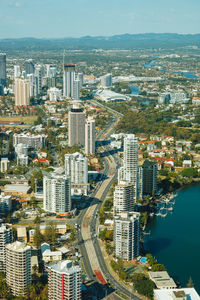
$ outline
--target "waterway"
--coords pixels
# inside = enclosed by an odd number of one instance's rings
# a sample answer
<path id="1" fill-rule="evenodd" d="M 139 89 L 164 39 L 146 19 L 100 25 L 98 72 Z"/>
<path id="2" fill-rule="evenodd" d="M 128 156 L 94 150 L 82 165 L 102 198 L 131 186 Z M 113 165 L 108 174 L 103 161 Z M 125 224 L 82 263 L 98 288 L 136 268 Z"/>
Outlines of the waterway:
<path id="1" fill-rule="evenodd" d="M 138 96 L 141 92 L 139 88 L 140 87 L 134 86 L 130 86 L 131 95 L 136 96 Z"/>
<path id="2" fill-rule="evenodd" d="M 193 79 L 199 79 L 200 77 L 198 76 L 193 72 L 186 72 L 188 71 L 182 72 L 178 71 L 166 70 L 161 68 L 157 68 L 158 71 L 165 73 L 170 73 L 179 74 L 183 76 L 184 78 Z M 158 60 L 154 59 L 153 60 L 148 63 L 149 64 L 144 64 L 145 69 L 146 68 L 150 68 L 149 69 L 156 66 L 156 61 Z"/>
<path id="3" fill-rule="evenodd" d="M 194 185 L 179 191 L 177 196 L 175 199 L 175 203 L 173 212 L 169 212 L 165 218 L 158 216 L 152 217 L 146 230 L 151 232 L 150 235 L 144 235 L 144 248 L 155 256 L 159 263 L 164 264 L 171 276 L 180 283 L 182 287 L 185 287 L 191 275 L 194 282 L 196 290 L 200 293 L 200 185 Z"/>

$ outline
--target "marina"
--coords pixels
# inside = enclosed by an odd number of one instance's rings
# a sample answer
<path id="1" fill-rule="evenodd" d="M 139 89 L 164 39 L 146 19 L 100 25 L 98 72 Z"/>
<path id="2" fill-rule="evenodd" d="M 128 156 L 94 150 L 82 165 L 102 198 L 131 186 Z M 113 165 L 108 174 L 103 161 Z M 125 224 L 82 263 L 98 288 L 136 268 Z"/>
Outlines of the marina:
<path id="1" fill-rule="evenodd" d="M 185 287 L 191 275 L 194 282 L 196 290 L 200 293 L 200 285 L 199 270 L 200 266 L 199 255 L 200 244 L 199 235 L 200 221 L 199 217 L 200 201 L 200 185 L 194 185 L 178 191 L 178 194 L 174 194 L 169 197 L 169 195 L 161 198 L 157 205 L 157 212 L 150 218 L 145 230 L 148 234 L 143 235 L 144 246 L 145 250 L 155 256 L 159 263 L 164 264 L 170 274 L 175 280 L 179 282 L 182 287 Z"/>

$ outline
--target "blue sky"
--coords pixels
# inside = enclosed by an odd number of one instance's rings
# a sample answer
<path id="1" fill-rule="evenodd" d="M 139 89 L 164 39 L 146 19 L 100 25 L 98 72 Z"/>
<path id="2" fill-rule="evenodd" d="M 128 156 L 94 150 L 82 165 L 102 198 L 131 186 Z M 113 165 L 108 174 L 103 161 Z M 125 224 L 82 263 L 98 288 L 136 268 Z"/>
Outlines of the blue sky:
<path id="1" fill-rule="evenodd" d="M 0 0 L 0 38 L 23 37 L 33 37 L 46 38 L 53 37 L 57 38 L 62 37 L 78 37 L 88 35 L 94 36 L 103 35 L 107 36 L 126 33 L 141 33 L 154 32 L 161 33 L 165 32 L 186 33 L 200 33 L 200 19 L 199 15 L 200 9 L 200 0 L 192 0 L 188 1 L 184 0 Z"/>

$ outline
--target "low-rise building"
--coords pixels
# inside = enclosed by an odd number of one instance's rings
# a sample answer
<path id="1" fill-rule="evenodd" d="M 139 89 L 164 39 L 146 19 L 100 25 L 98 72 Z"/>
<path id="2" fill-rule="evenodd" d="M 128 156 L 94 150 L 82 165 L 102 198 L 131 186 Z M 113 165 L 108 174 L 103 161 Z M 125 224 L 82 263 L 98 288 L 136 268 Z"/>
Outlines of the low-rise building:
<path id="1" fill-rule="evenodd" d="M 50 246 L 49 244 L 45 243 L 41 244 L 41 246 L 42 258 L 44 262 L 57 261 L 62 260 L 62 252 L 60 251 L 51 251 Z"/>
<path id="2" fill-rule="evenodd" d="M 18 184 L 14 184 L 10 185 L 11 184 L 7 185 L 6 185 L 4 189 L 4 193 L 7 195 L 11 195 L 18 196 L 27 197 L 30 192 L 31 187 L 29 186 Z"/>
<path id="3" fill-rule="evenodd" d="M 155 284 L 158 289 L 175 289 L 177 286 L 173 279 L 172 279 L 166 271 L 159 271 L 157 272 L 149 272 L 149 276 L 150 278 Z"/>
<path id="4" fill-rule="evenodd" d="M 164 289 L 154 290 L 154 300 L 199 300 L 200 298 L 198 294 L 194 288 L 182 288 L 178 289 Z"/>
<path id="5" fill-rule="evenodd" d="M 17 230 L 17 237 L 18 241 L 27 243 L 27 236 L 26 227 L 18 227 Z"/>

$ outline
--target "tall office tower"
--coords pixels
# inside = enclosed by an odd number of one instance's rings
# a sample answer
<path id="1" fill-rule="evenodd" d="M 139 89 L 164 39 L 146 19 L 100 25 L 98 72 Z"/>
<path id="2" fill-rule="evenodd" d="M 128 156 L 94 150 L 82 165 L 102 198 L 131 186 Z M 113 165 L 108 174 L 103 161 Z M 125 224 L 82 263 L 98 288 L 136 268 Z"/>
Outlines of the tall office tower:
<path id="1" fill-rule="evenodd" d="M 112 74 L 107 74 L 101 77 L 101 85 L 104 87 L 112 87 Z"/>
<path id="2" fill-rule="evenodd" d="M 27 75 L 30 74 L 34 74 L 35 70 L 35 67 L 32 59 L 28 59 L 30 60 L 25 61 L 25 70 Z"/>
<path id="3" fill-rule="evenodd" d="M 69 110 L 68 119 L 68 142 L 69 146 L 79 145 L 84 147 L 85 145 L 85 113 L 84 113 L 82 108 L 77 104 L 74 104 L 70 111 Z"/>
<path id="4" fill-rule="evenodd" d="M 47 211 L 54 213 L 63 213 L 67 212 L 71 210 L 71 191 L 70 182 L 69 178 L 64 175 L 64 174 L 51 173 L 43 177 L 43 188 L 44 198 L 43 202 L 44 210 Z"/>
<path id="5" fill-rule="evenodd" d="M 14 68 L 14 78 L 20 77 L 21 76 L 21 72 L 20 67 L 19 65 L 15 65 Z"/>
<path id="6" fill-rule="evenodd" d="M 157 163 L 152 161 L 146 160 L 145 161 L 143 164 L 143 193 L 147 195 L 153 195 L 157 190 L 157 174 L 158 170 L 157 167 Z"/>
<path id="7" fill-rule="evenodd" d="M 73 184 L 87 184 L 88 182 L 88 159 L 81 154 L 77 152 L 76 153 L 70 154 L 66 154 L 65 157 L 65 173 L 68 178 L 70 178 L 70 182 Z"/>
<path id="8" fill-rule="evenodd" d="M 6 244 L 12 243 L 12 226 L 10 225 L 5 224 L 1 224 L 0 229 L 0 272 L 5 272 L 6 254 L 6 248 L 5 250 Z"/>
<path id="9" fill-rule="evenodd" d="M 127 212 L 133 211 L 135 201 L 134 196 L 135 195 L 134 188 L 133 184 L 121 181 L 121 183 L 116 186 L 114 192 L 114 210 L 115 214 L 118 214 L 122 212 L 129 211 Z"/>
<path id="10" fill-rule="evenodd" d="M 140 230 L 140 213 L 134 212 L 124 212 L 114 217 L 114 238 L 115 254 L 117 258 L 121 258 L 128 261 L 133 259 L 134 258 L 139 256 L 139 252 Z"/>
<path id="11" fill-rule="evenodd" d="M 1 86 L 6 87 L 6 53 L 0 53 L 0 85 L 3 85 Z"/>
<path id="12" fill-rule="evenodd" d="M 77 78 L 80 82 L 80 88 L 82 88 L 84 83 L 84 80 L 83 73 L 78 73 L 77 76 Z"/>
<path id="13" fill-rule="evenodd" d="M 89 116 L 86 122 L 85 127 L 85 154 L 95 154 L 95 120 L 90 116 Z"/>
<path id="14" fill-rule="evenodd" d="M 64 300 L 80 300 L 81 298 L 81 274 L 82 272 L 80 267 L 76 265 L 77 266 L 72 266 L 72 261 L 66 260 L 64 261 L 59 261 L 47 267 L 48 275 L 48 299 L 55 300 L 63 299 Z"/>
<path id="15" fill-rule="evenodd" d="M 16 242 L 6 245 L 6 281 L 11 291 L 14 296 L 19 296 L 27 294 L 27 289 L 28 287 L 31 283 L 31 247 L 22 242 L 16 241 Z"/>
<path id="16" fill-rule="evenodd" d="M 28 79 L 16 78 L 15 81 L 15 106 L 26 106 L 30 104 L 30 88 L 29 81 Z"/>
<path id="17" fill-rule="evenodd" d="M 37 89 L 36 93 L 38 96 L 41 92 L 42 88 L 42 81 L 43 73 L 44 71 L 42 66 L 41 65 L 37 65 L 35 69 L 35 76 L 37 79 Z"/>
<path id="18" fill-rule="evenodd" d="M 124 141 L 124 155 L 123 160 L 124 176 L 124 180 L 130 182 L 134 183 L 137 188 L 138 165 L 138 140 L 135 136 L 134 134 L 129 134 L 125 136 Z"/>
<path id="19" fill-rule="evenodd" d="M 73 64 L 66 64 L 64 65 L 63 76 L 63 96 L 68 97 L 66 98 L 71 98 L 73 95 L 73 88 L 75 77 L 75 65 Z"/>
<path id="20" fill-rule="evenodd" d="M 75 100 L 79 100 L 80 98 L 80 88 L 81 90 L 80 85 L 80 81 L 77 79 L 75 79 L 73 83 L 73 87 L 72 98 Z"/>

